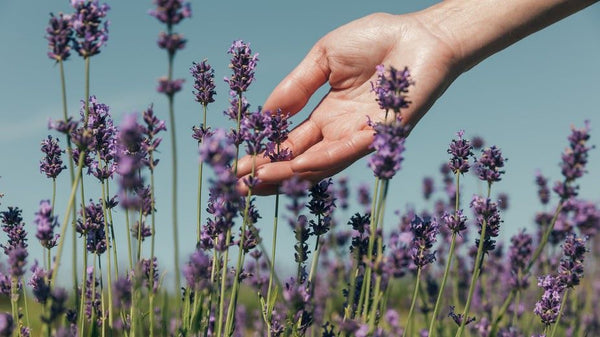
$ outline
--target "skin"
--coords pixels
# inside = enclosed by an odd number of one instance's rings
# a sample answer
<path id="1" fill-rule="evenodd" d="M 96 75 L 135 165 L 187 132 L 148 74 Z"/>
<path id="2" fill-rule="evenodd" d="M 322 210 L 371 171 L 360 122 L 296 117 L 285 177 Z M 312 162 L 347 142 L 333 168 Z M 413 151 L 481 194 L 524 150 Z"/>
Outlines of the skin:
<path id="1" fill-rule="evenodd" d="M 448 0 L 419 12 L 400 15 L 376 13 L 351 22 L 332 31 L 318 41 L 303 60 L 273 91 L 264 104 L 264 111 L 274 111 L 278 108 L 293 115 L 302 109 L 318 88 L 327 83 L 331 88 L 307 119 L 294 129 L 282 147 L 291 149 L 293 157 L 290 161 L 271 163 L 265 158 L 256 158 L 256 174 L 261 183 L 253 190 L 253 194 L 262 195 L 275 193 L 277 185 L 294 175 L 315 182 L 338 173 L 372 151 L 368 148 L 373 138 L 373 131 L 367 124 L 367 116 L 378 122 L 385 117 L 375 100 L 371 85 L 376 80 L 375 67 L 380 64 L 401 69 L 407 66 L 415 83 L 409 90 L 409 99 L 412 103 L 402 113 L 403 123 L 414 127 L 456 78 L 486 58 L 533 33 L 596 2 L 592 0 L 575 1 L 561 0 Z M 241 178 L 251 173 L 252 167 L 251 157 L 240 158 L 238 174 Z M 240 182 L 239 188 L 242 193 L 248 192 L 246 186 Z"/>

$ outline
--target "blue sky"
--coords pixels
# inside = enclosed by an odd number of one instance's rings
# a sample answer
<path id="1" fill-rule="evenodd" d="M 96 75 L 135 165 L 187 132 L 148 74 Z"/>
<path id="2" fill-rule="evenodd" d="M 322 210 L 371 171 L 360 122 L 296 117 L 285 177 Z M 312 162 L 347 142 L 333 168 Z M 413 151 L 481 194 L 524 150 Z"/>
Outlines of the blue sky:
<path id="1" fill-rule="evenodd" d="M 596 4 L 494 55 L 457 79 L 414 130 L 407 142 L 406 160 L 391 184 L 386 222 L 390 227 L 397 222 L 392 210 L 405 208 L 409 204 L 420 208 L 432 206 L 421 202 L 421 179 L 426 175 L 437 175 L 439 164 L 447 158 L 446 147 L 457 131 L 463 128 L 468 136 L 481 135 L 491 144 L 497 144 L 509 159 L 505 177 L 494 191 L 510 193 L 511 208 L 505 213 L 503 234 L 506 238 L 521 228 L 530 226 L 534 213 L 539 210 L 533 178 L 538 167 L 554 180 L 559 178 L 558 164 L 571 124 L 581 128 L 585 119 L 591 120 L 592 144 L 599 144 L 600 106 L 600 6 Z M 216 70 L 218 101 L 209 108 L 209 124 L 228 127 L 221 113 L 227 106 L 226 86 L 220 79 L 229 74 L 227 50 L 233 40 L 242 39 L 251 43 L 252 49 L 260 54 L 256 80 L 247 96 L 253 106 L 261 105 L 275 85 L 296 65 L 319 38 L 340 25 L 374 12 L 407 13 L 430 6 L 434 1 L 309 1 L 296 2 L 205 1 L 192 3 L 193 17 L 175 28 L 189 40 L 186 49 L 176 55 L 174 76 L 187 79 L 184 89 L 176 98 L 176 106 L 180 167 L 180 216 L 182 259 L 192 251 L 194 242 L 197 158 L 195 141 L 190 138 L 190 128 L 200 119 L 200 108 L 191 96 L 191 80 L 188 70 L 192 62 L 207 58 Z M 67 1 L 50 0 L 33 3 L 25 1 L 0 1 L 0 36 L 3 42 L 0 52 L 0 96 L 2 103 L 0 110 L 0 192 L 5 193 L 1 208 L 13 205 L 23 208 L 29 232 L 35 232 L 31 220 L 40 200 L 50 198 L 51 183 L 39 173 L 39 143 L 48 134 L 47 121 L 62 115 L 58 67 L 46 57 L 47 45 L 44 34 L 50 12 L 71 11 Z M 117 122 L 122 114 L 143 110 L 152 102 L 160 118 L 167 119 L 166 98 L 155 93 L 156 79 L 167 72 L 166 53 L 157 48 L 155 40 L 163 26 L 147 14 L 152 1 L 108 1 L 112 8 L 109 13 L 110 37 L 101 54 L 91 59 L 92 93 L 109 106 Z M 165 134 L 157 175 L 158 231 L 161 242 L 160 259 L 171 264 L 170 190 L 170 141 Z M 83 61 L 74 54 L 65 64 L 70 114 L 77 114 L 83 94 Z M 581 196 L 600 202 L 600 155 L 597 148 L 590 154 L 589 173 L 582 181 Z M 266 242 L 270 242 L 273 198 L 260 198 L 258 204 L 265 220 L 260 226 Z M 342 173 L 355 182 L 373 182 L 364 159 Z M 293 258 L 289 247 L 294 241 L 290 230 L 284 225 L 281 230 L 279 257 L 282 265 Z M 305 109 L 293 119 L 295 125 L 305 118 L 328 88 L 322 88 Z M 58 195 L 57 210 L 61 216 L 66 204 L 67 188 L 61 188 Z M 470 175 L 466 180 L 469 195 L 477 190 Z M 67 173 L 58 182 L 65 187 L 68 182 Z M 37 248 L 37 243 L 31 234 L 30 246 Z"/>

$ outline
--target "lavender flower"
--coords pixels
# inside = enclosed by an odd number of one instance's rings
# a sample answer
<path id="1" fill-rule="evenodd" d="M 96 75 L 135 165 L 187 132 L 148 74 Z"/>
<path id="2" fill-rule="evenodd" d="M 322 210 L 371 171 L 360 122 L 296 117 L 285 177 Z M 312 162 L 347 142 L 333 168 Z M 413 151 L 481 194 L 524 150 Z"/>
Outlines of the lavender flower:
<path id="1" fill-rule="evenodd" d="M 0 313 L 0 337 L 11 337 L 13 336 L 14 324 L 12 315 L 9 313 Z"/>
<path id="2" fill-rule="evenodd" d="M 434 190 L 434 182 L 433 178 L 429 177 L 425 177 L 422 182 L 423 196 L 425 200 L 429 200 Z"/>
<path id="3" fill-rule="evenodd" d="M 521 274 L 525 269 L 533 253 L 533 238 L 523 230 L 511 238 L 511 244 L 508 255 L 510 263 L 510 283 L 512 287 L 523 289 L 528 288 L 528 279 L 527 275 L 523 275 Z"/>
<path id="4" fill-rule="evenodd" d="M 103 213 L 102 204 L 90 201 L 90 202 L 81 213 L 86 216 L 77 220 L 76 231 L 86 237 L 86 246 L 88 251 L 92 253 L 101 254 L 105 252 L 107 248 L 107 239 L 105 235 L 104 222 L 105 221 Z"/>
<path id="5" fill-rule="evenodd" d="M 227 169 L 231 162 L 235 156 L 235 149 L 231 141 L 226 132 L 222 129 L 217 129 L 211 136 L 206 138 L 199 149 L 200 157 L 202 161 L 212 166 L 216 170 L 221 171 Z"/>
<path id="6" fill-rule="evenodd" d="M 50 249 L 56 246 L 59 235 L 54 233 L 54 228 L 58 227 L 57 217 L 53 215 L 53 210 L 49 200 L 42 200 L 40 203 L 39 210 L 35 215 L 34 222 L 37 227 L 36 237 L 40 242 L 43 247 Z"/>
<path id="7" fill-rule="evenodd" d="M 60 133 L 67 135 L 70 135 L 78 126 L 78 122 L 74 121 L 72 117 L 68 117 L 67 121 L 63 120 L 49 120 L 48 125 L 48 129 L 53 129 Z"/>
<path id="8" fill-rule="evenodd" d="M 31 268 L 32 275 L 27 284 L 31 286 L 35 300 L 39 303 L 45 304 L 47 300 L 50 296 L 51 289 L 49 284 L 48 279 L 51 275 L 39 266 L 37 260 L 36 260 Z"/>
<path id="9" fill-rule="evenodd" d="M 414 83 L 410 78 L 410 74 L 406 66 L 403 70 L 399 70 L 393 67 L 390 67 L 389 72 L 386 73 L 384 65 L 379 65 L 376 67 L 377 79 L 375 83 L 371 83 L 372 89 L 375 93 L 377 97 L 376 99 L 379 105 L 382 110 L 391 110 L 397 113 L 403 108 L 407 108 L 410 102 L 407 100 L 406 93 L 408 93 L 408 87 Z"/>
<path id="10" fill-rule="evenodd" d="M 292 156 L 291 151 L 287 148 L 281 148 L 281 144 L 288 138 L 290 122 L 288 121 L 289 115 L 284 115 L 279 108 L 276 113 L 265 112 L 270 115 L 270 126 L 271 132 L 267 138 L 269 141 L 266 145 L 265 157 L 270 158 L 272 162 L 291 160 Z"/>
<path id="11" fill-rule="evenodd" d="M 474 196 L 471 202 L 471 207 L 475 214 L 477 223 L 479 227 L 479 233 L 481 233 L 482 227 L 486 226 L 485 236 L 483 245 L 483 249 L 485 253 L 489 252 L 495 248 L 495 240 L 491 239 L 499 235 L 500 224 L 502 223 L 498 209 L 497 203 L 493 202 L 489 199 L 485 199 L 479 196 Z M 479 245 L 479 239 L 476 239 L 476 244 Z"/>
<path id="12" fill-rule="evenodd" d="M 50 18 L 48 26 L 46 30 L 49 50 L 48 57 L 58 62 L 67 60 L 70 55 L 70 47 L 69 45 L 72 39 L 73 31 L 71 19 L 71 15 L 65 15 L 60 12 L 58 16 L 54 16 L 54 14 L 50 13 Z"/>
<path id="13" fill-rule="evenodd" d="M 310 188 L 310 184 L 308 181 L 300 179 L 296 174 L 289 179 L 283 182 L 281 188 L 281 192 L 283 193 L 291 199 L 291 204 L 285 207 L 297 215 L 303 209 L 304 205 L 303 199 L 307 196 L 307 192 Z"/>
<path id="14" fill-rule="evenodd" d="M 411 252 L 413 261 L 417 267 L 422 268 L 435 260 L 435 251 L 431 252 L 429 251 L 437 240 L 436 237 L 439 231 L 439 226 L 435 219 L 427 218 L 421 218 L 416 215 L 411 223 L 411 231 L 413 235 L 413 239 Z"/>
<path id="15" fill-rule="evenodd" d="M 159 160 L 154 158 L 150 163 L 150 158 L 161 142 L 162 138 L 156 136 L 162 131 L 166 131 L 165 121 L 158 119 L 154 114 L 153 109 L 153 105 L 150 105 L 147 109 L 142 112 L 142 116 L 145 126 L 140 126 L 140 130 L 145 137 L 143 139 L 141 145 L 143 151 L 148 154 L 149 159 L 145 161 L 150 170 L 153 171 Z"/>
<path id="16" fill-rule="evenodd" d="M 456 174 L 460 173 L 463 174 L 468 172 L 470 167 L 469 161 L 469 157 L 473 155 L 472 151 L 472 147 L 469 141 L 463 138 L 464 134 L 464 130 L 459 130 L 461 131 L 457 132 L 458 139 L 453 139 L 447 152 L 452 155 L 452 157 L 449 162 L 449 168 Z"/>
<path id="17" fill-rule="evenodd" d="M 189 2 L 185 2 L 181 0 L 155 0 L 152 2 L 156 5 L 155 9 L 149 11 L 149 14 L 168 26 L 171 26 L 180 23 L 183 19 L 191 17 L 191 8 Z"/>
<path id="18" fill-rule="evenodd" d="M 4 225 L 1 225 L 2 229 L 8 236 L 8 245 L 0 244 L 0 247 L 3 248 L 5 254 L 8 255 L 11 250 L 15 248 L 27 248 L 27 233 L 24 228 L 23 218 L 21 217 L 22 210 L 16 207 L 8 207 L 8 211 L 0 212 L 0 219 Z"/>
<path id="19" fill-rule="evenodd" d="M 447 315 L 453 319 L 453 321 L 458 325 L 456 326 L 461 326 L 464 319 L 463 314 L 457 314 L 454 312 L 455 308 L 454 306 L 450 306 L 450 313 Z M 464 323 L 465 326 L 473 322 L 477 318 L 473 317 L 469 317 L 465 320 L 467 321 Z"/>
<path id="20" fill-rule="evenodd" d="M 211 271 L 212 267 L 211 262 L 211 258 L 201 251 L 197 249 L 191 255 L 188 262 L 183 269 L 183 274 L 187 281 L 189 287 L 195 291 L 200 291 L 206 289 L 210 286 Z"/>
<path id="21" fill-rule="evenodd" d="M 19 246 L 9 248 L 8 252 L 8 256 L 9 272 L 12 277 L 19 278 L 24 275 L 25 271 L 26 259 L 29 255 L 25 247 Z"/>
<path id="22" fill-rule="evenodd" d="M 194 79 L 194 89 L 197 91 L 192 93 L 195 95 L 195 100 L 205 106 L 215 101 L 213 97 L 216 94 L 214 80 L 214 69 L 208 64 L 206 59 L 199 63 L 193 62 L 192 67 L 189 69 Z"/>
<path id="23" fill-rule="evenodd" d="M 245 142 L 247 147 L 246 151 L 248 155 L 256 155 L 266 150 L 264 141 L 272 134 L 270 116 L 264 113 L 259 109 L 258 111 L 247 114 L 242 117 L 240 131 L 242 138 Z"/>
<path id="24" fill-rule="evenodd" d="M 538 278 L 538 286 L 543 288 L 544 292 L 540 301 L 536 302 L 534 310 L 534 313 L 540 317 L 542 322 L 547 326 L 556 322 L 560 309 L 562 295 L 564 288 L 558 277 L 554 277 L 549 275 Z"/>
<path id="25" fill-rule="evenodd" d="M 108 21 L 101 23 L 110 8 L 107 4 L 100 5 L 97 0 L 71 0 L 71 4 L 75 11 L 72 17 L 72 25 L 75 33 L 74 48 L 82 57 L 86 58 L 100 53 L 100 48 L 108 41 Z"/>
<path id="26" fill-rule="evenodd" d="M 293 322 L 298 322 L 299 328 L 300 331 L 304 331 L 309 327 L 312 322 L 313 318 L 310 298 L 311 296 L 309 286 L 304 282 L 296 282 L 295 278 L 290 278 L 290 280 L 285 283 L 285 287 L 282 294 L 284 299 L 288 305 L 289 314 L 292 316 Z"/>
<path id="27" fill-rule="evenodd" d="M 584 256 L 587 251 L 585 245 L 586 239 L 580 238 L 573 234 L 567 237 L 563 245 L 563 256 L 560 262 L 558 270 L 559 273 L 558 278 L 563 287 L 567 288 L 571 288 L 579 284 L 580 280 L 583 276 L 584 266 Z"/>
<path id="28" fill-rule="evenodd" d="M 329 190 L 332 183 L 331 178 L 321 181 L 310 188 L 309 194 L 311 198 L 307 206 L 311 214 L 318 216 L 318 221 L 311 220 L 310 224 L 313 230 L 314 235 L 319 236 L 326 233 L 329 229 L 332 221 L 330 216 L 335 206 L 335 199 Z"/>
<path id="29" fill-rule="evenodd" d="M 400 168 L 403 160 L 403 153 L 405 149 L 404 144 L 408 129 L 401 125 L 401 119 L 398 115 L 394 123 L 390 124 L 378 123 L 374 123 L 369 120 L 368 125 L 374 128 L 374 138 L 370 148 L 376 150 L 369 160 L 368 165 L 373 171 L 375 176 L 381 179 L 391 179 Z"/>
<path id="30" fill-rule="evenodd" d="M 229 84 L 231 90 L 238 94 L 246 91 L 251 83 L 254 79 L 254 73 L 258 59 L 258 54 L 252 55 L 252 51 L 249 44 L 241 40 L 235 40 L 232 44 L 227 53 L 232 55 L 229 67 L 234 71 L 230 78 L 225 78 L 225 82 Z"/>
<path id="31" fill-rule="evenodd" d="M 100 295 L 100 291 L 94 288 L 99 286 L 98 278 L 94 278 L 94 266 L 88 266 L 86 270 L 86 280 L 85 278 L 86 285 L 85 292 L 83 300 L 85 305 L 85 315 L 90 322 L 94 313 L 98 319 L 97 323 L 101 325 L 102 313 L 102 305 Z"/>
<path id="32" fill-rule="evenodd" d="M 56 178 L 66 167 L 61 159 L 61 155 L 64 151 L 60 149 L 58 143 L 58 139 L 48 136 L 49 137 L 41 142 L 41 151 L 46 155 L 40 162 L 40 172 L 45 173 L 48 178 Z"/>
<path id="33" fill-rule="evenodd" d="M 471 143 L 473 147 L 473 149 L 478 150 L 482 149 L 483 148 L 485 144 L 485 140 L 480 136 L 475 136 L 471 139 Z"/>
<path id="34" fill-rule="evenodd" d="M 466 216 L 463 215 L 463 209 L 457 210 L 455 214 L 451 214 L 445 211 L 442 217 L 442 220 L 450 230 L 454 233 L 458 233 L 458 234 L 466 229 Z"/>
<path id="35" fill-rule="evenodd" d="M 550 191 L 547 185 L 548 181 L 541 173 L 539 170 L 536 173 L 536 177 L 535 181 L 537 186 L 538 186 L 538 196 L 540 200 L 540 202 L 544 205 L 548 204 L 550 197 Z"/>
<path id="36" fill-rule="evenodd" d="M 172 97 L 173 96 L 182 89 L 182 86 L 185 81 L 184 79 L 180 79 L 170 80 L 166 77 L 162 77 L 158 79 L 158 83 L 157 92 L 162 93 L 168 96 L 168 97 Z"/>
<path id="37" fill-rule="evenodd" d="M 582 234 L 586 236 L 591 237 L 597 234 L 600 229 L 600 209 L 598 209 L 595 203 L 587 201 L 581 200 L 573 200 L 575 211 L 573 217 L 574 226 L 578 228 Z"/>
<path id="38" fill-rule="evenodd" d="M 572 128 L 572 131 L 568 138 L 569 142 L 569 146 L 562 155 L 561 171 L 565 179 L 564 181 L 555 183 L 553 190 L 555 192 L 560 196 L 561 200 L 566 200 L 577 196 L 578 192 L 578 186 L 572 184 L 576 179 L 581 177 L 586 171 L 585 167 L 587 163 L 588 153 L 591 148 L 587 144 L 590 137 L 589 132 L 589 121 L 585 121 L 585 126 L 581 129 Z"/>
<path id="39" fill-rule="evenodd" d="M 480 180 L 486 181 L 490 184 L 501 180 L 501 176 L 506 172 L 500 169 L 505 166 L 504 165 L 505 160 L 502 155 L 501 150 L 495 146 L 492 146 L 483 150 L 481 155 L 475 164 L 476 171 Z"/>
<path id="40" fill-rule="evenodd" d="M 133 289 L 132 284 L 130 277 L 122 276 L 116 280 L 112 282 L 113 290 L 113 306 L 117 309 L 121 308 L 126 309 L 130 308 L 132 299 L 132 293 Z"/>
<path id="41" fill-rule="evenodd" d="M 137 122 L 137 117 L 134 113 L 124 116 L 118 136 L 118 149 L 116 157 L 117 167 L 117 172 L 119 175 L 119 184 L 120 188 L 119 197 L 121 206 L 127 209 L 139 209 L 142 205 L 143 199 L 138 195 L 131 193 L 137 191 L 144 187 L 142 178 L 139 174 L 139 170 L 143 167 L 143 158 L 145 154 L 142 148 L 142 129 Z"/>
<path id="42" fill-rule="evenodd" d="M 175 33 L 169 33 L 161 32 L 157 41 L 158 48 L 167 50 L 170 55 L 175 54 L 177 50 L 181 50 L 185 48 L 186 41 L 181 34 Z"/>

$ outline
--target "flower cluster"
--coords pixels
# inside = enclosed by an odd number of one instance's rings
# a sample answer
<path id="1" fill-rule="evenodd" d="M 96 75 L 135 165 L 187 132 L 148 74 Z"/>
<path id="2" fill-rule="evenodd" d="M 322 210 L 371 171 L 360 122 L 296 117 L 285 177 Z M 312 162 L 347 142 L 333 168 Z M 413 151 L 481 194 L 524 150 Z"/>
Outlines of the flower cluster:
<path id="1" fill-rule="evenodd" d="M 400 168 L 404 158 L 403 153 L 405 149 L 404 144 L 408 129 L 401 124 L 401 118 L 398 116 L 393 124 L 375 123 L 369 120 L 368 124 L 375 130 L 373 142 L 369 147 L 376 151 L 369 159 L 368 165 L 373 171 L 375 176 L 381 179 L 391 179 Z"/>
<path id="2" fill-rule="evenodd" d="M 107 13 L 110 8 L 107 4 L 100 5 L 98 0 L 71 0 L 71 4 L 75 11 L 72 17 L 72 26 L 75 33 L 74 44 L 74 48 L 82 57 L 87 58 L 100 53 L 100 48 L 108 41 L 108 29 L 109 21 L 102 22 L 102 18 L 106 17 Z"/>
<path id="3" fill-rule="evenodd" d="M 194 79 L 194 89 L 197 90 L 193 93 L 197 102 L 201 103 L 202 105 L 206 106 L 210 103 L 214 102 L 215 89 L 214 78 L 214 69 L 208 64 L 207 60 L 204 60 L 199 63 L 194 62 L 190 70 L 191 73 Z"/>
<path id="4" fill-rule="evenodd" d="M 572 184 L 576 179 L 581 177 L 586 172 L 585 168 L 588 160 L 588 153 L 591 148 L 587 143 L 590 137 L 589 132 L 589 123 L 587 120 L 584 127 L 580 129 L 573 128 L 568 138 L 569 142 L 569 146 L 562 155 L 562 161 L 560 165 L 562 174 L 565 177 L 564 181 L 557 181 L 552 189 L 560 196 L 561 200 L 565 200 L 578 196 L 578 186 Z"/>
<path id="5" fill-rule="evenodd" d="M 46 155 L 40 162 L 40 172 L 44 173 L 48 178 L 55 179 L 66 167 L 61 159 L 61 155 L 64 151 L 60 149 L 58 143 L 58 139 L 48 136 L 49 137 L 41 142 L 41 151 Z"/>
<path id="6" fill-rule="evenodd" d="M 281 148 L 282 143 L 288 138 L 290 122 L 288 121 L 289 115 L 282 113 L 280 109 L 275 112 L 264 112 L 270 115 L 270 122 L 271 134 L 267 137 L 268 141 L 266 145 L 265 157 L 268 157 L 273 162 L 290 160 L 293 154 L 289 148 Z"/>
<path id="7" fill-rule="evenodd" d="M 49 51 L 48 52 L 48 57 L 58 62 L 67 60 L 70 55 L 70 45 L 73 33 L 71 16 L 61 13 L 57 16 L 51 13 L 49 23 L 46 29 Z"/>
<path id="8" fill-rule="evenodd" d="M 169 26 L 171 26 L 180 23 L 183 19 L 191 17 L 191 8 L 189 3 L 179 0 L 154 0 L 153 2 L 156 6 L 156 8 L 149 11 L 149 14 L 157 19 L 161 22 Z"/>
<path id="9" fill-rule="evenodd" d="M 561 284 L 566 288 L 571 288 L 579 284 L 582 277 L 583 277 L 584 265 L 584 257 L 587 250 L 585 246 L 586 240 L 578 237 L 573 234 L 567 237 L 563 245 L 563 257 L 560 262 L 558 270 L 558 278 Z"/>
<path id="10" fill-rule="evenodd" d="M 422 268 L 435 261 L 435 251 L 429 252 L 437 240 L 436 237 L 439 231 L 439 226 L 436 220 L 431 218 L 422 218 L 418 216 L 415 216 L 411 223 L 410 228 L 413 237 L 411 253 L 414 264 L 419 268 Z"/>
<path id="11" fill-rule="evenodd" d="M 118 183 L 120 187 L 119 198 L 121 206 L 127 209 L 141 209 L 143 200 L 137 192 L 144 189 L 143 178 L 138 174 L 144 164 L 145 153 L 141 146 L 143 139 L 142 130 L 140 126 L 137 122 L 137 117 L 134 113 L 129 115 L 125 115 L 123 121 L 121 122 L 118 136 L 117 171 L 119 175 Z"/>
<path id="12" fill-rule="evenodd" d="M 40 242 L 43 247 L 50 249 L 56 246 L 59 235 L 54 233 L 54 229 L 58 226 L 57 217 L 53 215 L 53 209 L 51 204 L 49 200 L 43 200 L 40 202 L 39 211 L 35 215 L 34 222 L 37 227 L 36 237 Z"/>
<path id="13" fill-rule="evenodd" d="M 495 146 L 492 146 L 483 150 L 481 155 L 475 164 L 476 171 L 480 180 L 486 181 L 490 184 L 501 180 L 501 176 L 506 172 L 500 169 L 504 167 L 505 159 L 502 155 L 501 150 Z"/>
<path id="14" fill-rule="evenodd" d="M 410 103 L 407 99 L 408 87 L 414 83 L 411 79 L 409 70 L 405 67 L 402 71 L 390 66 L 390 70 L 386 73 L 384 65 L 379 65 L 376 67 L 377 79 L 376 83 L 371 83 L 372 89 L 376 95 L 376 99 L 381 109 L 386 111 L 391 110 L 396 113 L 400 112 L 400 109 L 408 107 Z"/>
<path id="15" fill-rule="evenodd" d="M 325 179 L 312 186 L 309 193 L 310 199 L 307 206 L 311 214 L 318 216 L 318 221 L 311 220 L 310 223 L 314 235 L 319 236 L 328 232 L 332 220 L 330 215 L 335 207 L 335 199 L 330 191 L 330 187 L 332 183 L 332 179 Z"/>
<path id="16" fill-rule="evenodd" d="M 510 283 L 512 287 L 516 287 L 520 289 L 524 289 L 528 287 L 528 275 L 522 275 L 528 264 L 533 252 L 533 238 L 523 230 L 511 238 L 511 244 L 508 255 L 510 263 Z"/>
<path id="17" fill-rule="evenodd" d="M 476 221 L 479 227 L 479 231 L 480 235 L 484 225 L 486 227 L 483 245 L 483 250 L 487 253 L 495 248 L 495 240 L 493 239 L 499 235 L 500 225 L 502 222 L 499 212 L 497 203 L 493 202 L 488 198 L 485 199 L 479 196 L 475 195 L 472 200 L 470 205 L 474 212 L 476 217 Z M 476 239 L 476 244 L 479 245 L 479 239 Z"/>
<path id="18" fill-rule="evenodd" d="M 547 275 L 538 279 L 538 286 L 544 289 L 544 292 L 540 301 L 536 302 L 534 310 L 534 313 L 539 316 L 543 324 L 548 325 L 555 323 L 558 317 L 560 309 L 562 295 L 564 291 L 564 287 L 558 278 L 558 277 Z"/>
<path id="19" fill-rule="evenodd" d="M 235 92 L 238 96 L 241 93 L 246 91 L 254 79 L 254 74 L 258 59 L 258 54 L 253 55 L 249 44 L 241 40 L 235 40 L 232 44 L 227 53 L 232 55 L 229 67 L 234 71 L 230 78 L 225 77 L 225 82 L 229 84 L 231 90 Z"/>
<path id="20" fill-rule="evenodd" d="M 473 155 L 472 151 L 472 147 L 469 141 L 463 138 L 464 134 L 463 129 L 457 133 L 458 139 L 453 139 L 447 152 L 452 155 L 452 157 L 449 162 L 449 166 L 452 171 L 456 174 L 460 173 L 463 174 L 468 172 L 470 167 L 469 161 L 469 157 Z"/>

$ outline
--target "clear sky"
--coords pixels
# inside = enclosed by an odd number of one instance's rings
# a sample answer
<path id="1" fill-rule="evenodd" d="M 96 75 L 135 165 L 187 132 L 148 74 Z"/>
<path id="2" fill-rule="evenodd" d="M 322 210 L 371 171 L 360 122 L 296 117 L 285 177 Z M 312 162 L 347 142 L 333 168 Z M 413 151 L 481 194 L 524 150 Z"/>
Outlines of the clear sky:
<path id="1" fill-rule="evenodd" d="M 458 130 L 465 129 L 467 136 L 481 135 L 491 144 L 499 145 L 508 159 L 505 177 L 494 190 L 509 193 L 511 206 L 504 216 L 503 236 L 507 237 L 532 223 L 532 217 L 539 208 L 533 182 L 535 170 L 539 168 L 554 180 L 559 178 L 558 164 L 571 124 L 581 128 L 585 119 L 591 120 L 592 144 L 599 144 L 600 115 L 600 6 L 597 4 L 523 40 L 486 60 L 456 80 L 414 130 L 408 140 L 405 163 L 391 184 L 386 223 L 390 227 L 396 223 L 394 209 L 406 209 L 407 204 L 428 208 L 421 200 L 421 180 L 426 174 L 435 176 L 439 186 L 438 167 L 447 158 L 446 147 Z M 228 128 L 221 112 L 227 107 L 226 85 L 220 80 L 229 74 L 227 49 L 233 40 L 242 39 L 251 43 L 252 49 L 261 55 L 254 82 L 247 96 L 253 107 L 261 105 L 272 89 L 298 63 L 321 36 L 343 24 L 374 12 L 407 13 L 430 6 L 434 1 L 304 1 L 192 1 L 193 16 L 175 28 L 189 40 L 186 49 L 178 53 L 175 62 L 175 76 L 187 79 L 183 91 L 175 97 L 180 165 L 180 216 L 182 260 L 194 249 L 197 157 L 195 141 L 190 137 L 192 125 L 199 123 L 200 108 L 191 95 L 191 79 L 188 70 L 192 62 L 207 58 L 216 70 L 217 102 L 209 107 L 209 124 Z M 40 142 L 48 133 L 47 120 L 62 116 L 58 67 L 46 56 L 47 44 L 44 35 L 50 12 L 70 12 L 69 0 L 28 1 L 2 0 L 0 4 L 0 74 L 4 80 L 0 82 L 0 192 L 5 193 L 1 208 L 13 205 L 23 208 L 30 234 L 30 246 L 38 249 L 31 220 L 40 200 L 51 197 L 51 182 L 39 173 Z M 165 27 L 147 13 L 152 1 L 109 1 L 110 38 L 102 53 L 91 60 L 92 93 L 109 106 L 117 122 L 123 113 L 142 111 L 152 102 L 159 117 L 167 119 L 166 98 L 155 93 L 156 79 L 167 72 L 166 53 L 156 47 L 156 37 Z M 165 134 L 157 175 L 157 218 L 161 262 L 171 265 L 170 185 L 170 141 Z M 83 94 L 83 62 L 76 54 L 65 63 L 70 114 L 77 114 Z M 582 181 L 581 195 L 600 203 L 600 154 L 597 149 L 590 154 L 589 173 Z M 273 198 L 260 198 L 258 204 L 264 218 L 260 226 L 265 242 L 270 242 Z M 285 224 L 280 233 L 279 260 L 282 265 L 293 259 L 291 230 Z M 343 172 L 353 183 L 374 181 L 363 159 Z M 293 118 L 295 126 L 305 118 L 328 88 L 322 88 L 304 111 Z M 56 210 L 62 217 L 66 204 L 67 188 L 60 188 Z M 59 180 L 61 187 L 69 184 L 66 171 Z M 469 196 L 477 190 L 473 188 L 465 193 Z M 125 230 L 115 222 L 116 231 Z"/>

